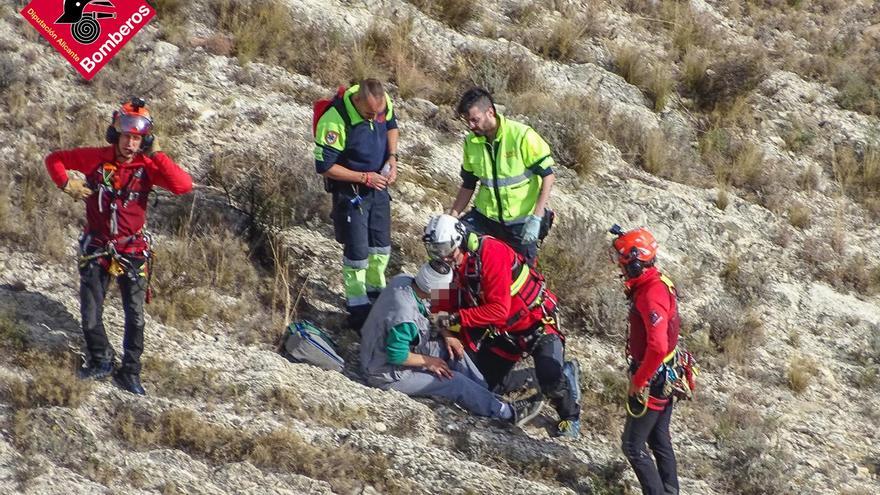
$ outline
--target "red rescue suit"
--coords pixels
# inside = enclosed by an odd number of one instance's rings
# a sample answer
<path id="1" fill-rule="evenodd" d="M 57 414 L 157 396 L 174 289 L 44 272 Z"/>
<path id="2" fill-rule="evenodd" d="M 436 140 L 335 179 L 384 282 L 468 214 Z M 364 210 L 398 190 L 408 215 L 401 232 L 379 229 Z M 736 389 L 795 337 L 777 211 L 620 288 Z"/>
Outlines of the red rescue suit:
<path id="1" fill-rule="evenodd" d="M 457 270 L 450 299 L 440 302 L 435 311 L 458 311 L 462 329 L 461 336 L 463 343 L 474 352 L 485 334 L 493 330 L 507 334 L 518 343 L 520 349 L 504 349 L 493 346 L 491 351 L 511 361 L 520 361 L 536 333 L 557 334 L 564 338 L 558 330 L 552 317 L 556 310 L 557 300 L 555 295 L 545 287 L 543 277 L 525 263 L 523 257 L 503 242 L 491 236 L 480 236 L 476 249 L 465 251 L 464 259 Z"/>
<path id="2" fill-rule="evenodd" d="M 673 283 L 654 267 L 646 268 L 640 276 L 625 282 L 626 290 L 630 302 L 628 352 L 634 364 L 635 369 L 631 379 L 632 384 L 640 388 L 648 385 L 655 373 L 668 355 L 675 350 L 678 343 L 680 327 L 680 320 L 677 307 L 677 296 Z M 668 402 L 669 398 L 658 398 L 652 394 L 648 402 L 648 408 L 662 410 Z"/>
<path id="3" fill-rule="evenodd" d="M 116 163 L 115 145 L 99 148 L 80 148 L 56 151 L 46 157 L 45 164 L 51 178 L 60 189 L 68 182 L 67 169 L 84 173 L 88 186 L 95 192 L 85 200 L 87 225 L 84 230 L 90 238 L 90 246 L 101 247 L 114 242 L 118 253 L 137 255 L 149 248 L 141 232 L 145 224 L 149 193 L 154 186 L 162 187 L 175 194 L 184 194 L 192 190 L 192 178 L 165 154 L 159 151 L 150 158 L 141 153 L 136 154 L 130 163 Z"/>

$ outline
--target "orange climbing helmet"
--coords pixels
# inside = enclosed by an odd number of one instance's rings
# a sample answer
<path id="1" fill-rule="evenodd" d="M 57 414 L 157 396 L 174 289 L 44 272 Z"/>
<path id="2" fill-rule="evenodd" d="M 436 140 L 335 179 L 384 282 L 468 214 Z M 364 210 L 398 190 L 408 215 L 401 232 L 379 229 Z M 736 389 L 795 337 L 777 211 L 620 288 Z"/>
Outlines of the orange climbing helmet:
<path id="1" fill-rule="evenodd" d="M 640 275 L 645 267 L 653 266 L 658 248 L 658 244 L 652 234 L 644 226 L 624 232 L 619 225 L 615 224 L 608 231 L 617 236 L 612 242 L 612 261 L 624 267 L 629 278 L 634 278 Z"/>

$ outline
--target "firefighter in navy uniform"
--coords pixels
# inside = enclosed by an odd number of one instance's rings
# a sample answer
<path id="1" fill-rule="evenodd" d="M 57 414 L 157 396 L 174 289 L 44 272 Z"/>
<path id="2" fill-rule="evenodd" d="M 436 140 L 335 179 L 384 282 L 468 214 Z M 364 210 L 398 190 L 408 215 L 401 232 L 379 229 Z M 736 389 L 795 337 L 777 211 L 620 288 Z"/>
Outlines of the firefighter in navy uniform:
<path id="1" fill-rule="evenodd" d="M 153 123 L 143 99 L 134 98 L 114 113 L 106 134 L 110 146 L 98 148 L 78 148 L 52 152 L 44 159 L 48 173 L 57 186 L 76 200 L 85 202 L 87 224 L 80 240 L 80 296 L 82 327 L 89 358 L 78 374 L 82 379 L 102 379 L 112 374 L 116 383 L 130 393 L 145 395 L 140 379 L 144 332 L 144 309 L 148 288 L 149 238 L 144 232 L 149 193 L 155 185 L 176 194 L 184 194 L 192 189 L 192 178 L 165 154 L 158 151 L 152 131 Z M 122 362 L 116 369 L 114 348 L 109 343 L 102 319 L 103 304 L 111 277 L 116 277 L 121 293 L 125 318 Z M 86 180 L 68 177 L 68 169 L 83 173 Z"/>
<path id="2" fill-rule="evenodd" d="M 612 244 L 614 259 L 620 268 L 630 306 L 627 351 L 630 360 L 627 417 L 622 438 L 622 450 L 636 473 L 644 494 L 663 495 L 679 493 L 676 459 L 671 440 L 670 425 L 674 400 L 665 386 L 666 374 L 657 371 L 675 358 L 679 339 L 680 321 L 674 284 L 654 266 L 658 247 L 656 240 L 648 230 L 640 228 L 624 232 L 616 224 L 610 232 L 617 235 Z M 653 459 L 645 448 L 646 444 L 653 454 Z"/>
<path id="3" fill-rule="evenodd" d="M 556 296 L 546 288 L 542 275 L 526 263 L 524 257 L 496 238 L 467 232 L 463 223 L 448 214 L 431 217 L 423 237 L 429 256 L 445 260 L 457 267 L 450 297 L 438 302 L 435 312 L 447 311 L 437 319 L 440 326 L 458 332 L 466 350 L 471 356 L 491 389 L 501 393 L 508 391 L 504 380 L 518 361 L 530 354 L 534 361 L 536 378 L 543 397 L 550 399 L 560 418 L 553 435 L 575 437 L 579 435 L 580 407 L 578 403 L 577 362 L 564 362 L 564 338 L 555 319 L 557 304 Z"/>
<path id="4" fill-rule="evenodd" d="M 328 188 L 333 196 L 332 215 L 336 240 L 343 245 L 342 269 L 346 300 L 346 308 L 349 313 L 349 326 L 359 330 L 368 315 L 372 300 L 376 299 L 386 284 L 385 271 L 390 258 L 391 234 L 390 197 L 386 187 L 395 182 L 397 174 L 397 143 L 399 134 L 391 100 L 378 80 L 367 79 L 347 90 L 335 99 L 327 111 L 317 119 L 315 133 L 315 157 L 316 171 L 327 179 Z"/>

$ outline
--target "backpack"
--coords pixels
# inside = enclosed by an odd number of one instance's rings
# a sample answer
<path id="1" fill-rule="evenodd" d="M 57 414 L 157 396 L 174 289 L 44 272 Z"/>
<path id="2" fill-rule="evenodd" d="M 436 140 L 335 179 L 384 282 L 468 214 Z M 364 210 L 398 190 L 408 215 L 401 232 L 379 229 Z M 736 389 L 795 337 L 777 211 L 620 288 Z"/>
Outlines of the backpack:
<path id="1" fill-rule="evenodd" d="M 313 103 L 313 114 L 312 123 L 313 137 L 316 137 L 317 126 L 320 119 L 331 107 L 336 106 L 347 127 L 351 124 L 345 111 L 343 100 L 347 88 L 343 86 L 339 86 L 335 94 L 330 98 L 325 98 L 317 100 Z M 343 105 L 340 107 L 336 105 Z"/>
<path id="2" fill-rule="evenodd" d="M 344 95 L 347 89 L 343 86 L 339 86 L 335 94 L 330 98 L 325 98 L 317 100 L 313 103 L 313 110 L 312 123 L 313 137 L 316 137 L 318 123 L 321 117 L 331 108 L 335 107 L 339 113 L 345 125 L 346 130 L 350 128 L 351 122 L 344 104 Z M 323 179 L 324 185 L 324 190 L 329 193 L 332 193 L 334 189 L 334 184 L 332 180 L 326 177 Z"/>
<path id="3" fill-rule="evenodd" d="M 326 332 L 309 321 L 305 320 L 293 321 L 287 328 L 281 340 L 280 353 L 291 362 L 311 364 L 327 370 L 342 371 L 344 367 L 344 359 L 340 357 L 337 351 L 338 346 Z"/>

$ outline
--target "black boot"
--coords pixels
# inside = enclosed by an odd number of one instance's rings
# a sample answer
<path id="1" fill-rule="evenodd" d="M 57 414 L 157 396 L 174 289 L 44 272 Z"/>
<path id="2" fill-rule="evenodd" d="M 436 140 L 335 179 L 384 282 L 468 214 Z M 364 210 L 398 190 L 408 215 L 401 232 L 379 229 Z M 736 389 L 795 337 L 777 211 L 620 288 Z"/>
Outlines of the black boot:
<path id="1" fill-rule="evenodd" d="M 348 326 L 360 334 L 361 328 L 366 320 L 371 309 L 371 305 L 363 305 L 348 308 L 349 313 L 347 321 Z"/>
<path id="2" fill-rule="evenodd" d="M 91 379 L 94 380 L 104 380 L 114 372 L 114 361 L 100 361 L 98 362 L 91 362 L 86 366 L 81 367 L 77 372 L 78 378 L 85 380 Z"/>
<path id="3" fill-rule="evenodd" d="M 145 390 L 141 384 L 140 379 L 138 374 L 129 373 L 119 370 L 113 374 L 114 382 L 122 389 L 136 395 L 146 395 Z"/>

